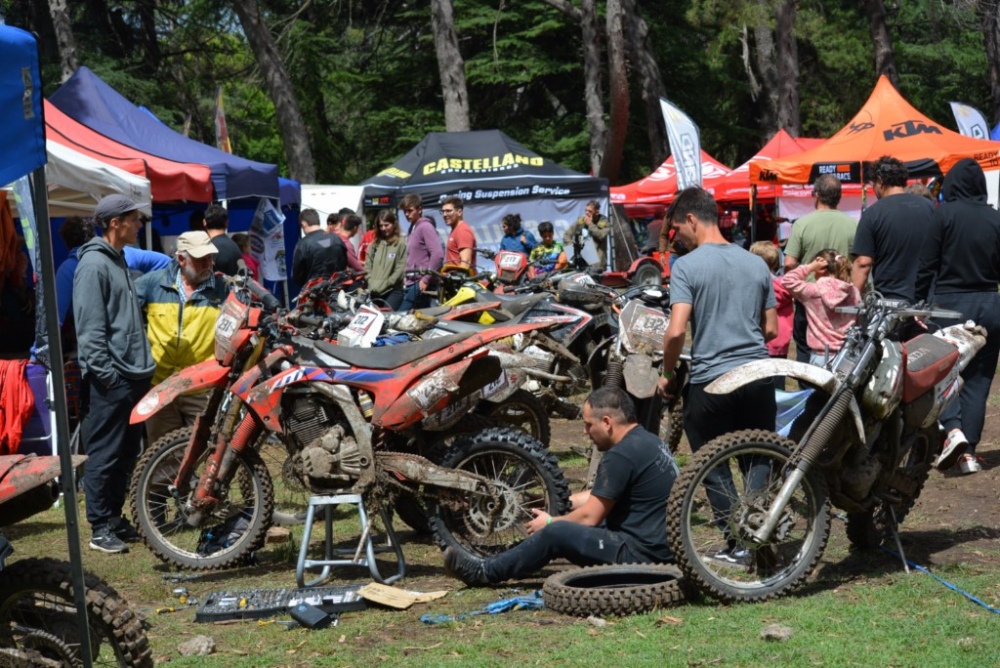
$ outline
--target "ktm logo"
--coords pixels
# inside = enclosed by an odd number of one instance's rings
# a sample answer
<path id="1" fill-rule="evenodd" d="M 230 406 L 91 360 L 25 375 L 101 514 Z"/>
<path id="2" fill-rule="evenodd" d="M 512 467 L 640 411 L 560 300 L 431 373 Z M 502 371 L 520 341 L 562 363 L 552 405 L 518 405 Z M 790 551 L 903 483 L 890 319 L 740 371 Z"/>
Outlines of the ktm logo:
<path id="1" fill-rule="evenodd" d="M 775 172 L 770 170 L 761 170 L 758 177 L 762 181 L 777 181 L 779 175 Z"/>
<path id="2" fill-rule="evenodd" d="M 851 123 L 849 126 L 849 134 L 854 134 L 868 130 L 873 128 L 874 124 L 870 122 L 859 122 L 857 123 Z"/>
<path id="3" fill-rule="evenodd" d="M 911 120 L 901 123 L 895 124 L 888 130 L 883 132 L 885 141 L 891 141 L 898 138 L 905 138 L 921 134 L 942 134 L 941 130 L 939 127 Z"/>

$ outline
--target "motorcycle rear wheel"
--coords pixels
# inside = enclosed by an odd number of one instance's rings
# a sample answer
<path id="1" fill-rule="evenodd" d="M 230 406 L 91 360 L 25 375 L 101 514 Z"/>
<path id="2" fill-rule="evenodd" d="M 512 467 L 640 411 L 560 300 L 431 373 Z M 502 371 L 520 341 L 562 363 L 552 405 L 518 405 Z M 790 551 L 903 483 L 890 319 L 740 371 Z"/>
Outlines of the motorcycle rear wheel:
<path id="1" fill-rule="evenodd" d="M 824 479 L 814 470 L 810 471 L 795 489 L 778 525 L 766 543 L 758 544 L 749 534 L 750 529 L 758 525 L 783 484 L 782 471 L 789 459 L 794 443 L 772 432 L 749 430 L 728 434 L 706 444 L 681 471 L 669 498 L 667 510 L 668 540 L 683 572 L 699 590 L 727 603 L 763 601 L 788 594 L 801 584 L 813 570 L 823 553 L 830 532 L 830 512 L 827 488 Z M 709 501 L 704 482 L 710 477 L 718 482 L 717 511 Z"/>
<path id="2" fill-rule="evenodd" d="M 52 559 L 32 559 L 19 560 L 6 566 L 0 574 L 0 646 L 27 652 L 36 651 L 44 658 L 69 667 L 83 666 L 80 650 L 82 635 L 78 626 L 72 575 L 69 563 Z M 145 668 L 153 666 L 152 652 L 141 620 L 112 587 L 94 575 L 84 574 L 91 652 L 94 666 L 128 666 Z"/>
<path id="3" fill-rule="evenodd" d="M 477 410 L 480 414 L 503 424 L 523 431 L 542 443 L 545 447 L 549 447 L 551 440 L 551 427 L 549 415 L 541 400 L 529 391 L 520 388 L 505 400 L 499 403 L 484 401 L 479 404 Z"/>
<path id="4" fill-rule="evenodd" d="M 569 486 L 555 456 L 543 447 L 541 443 L 520 431 L 497 427 L 457 440 L 442 462 L 442 466 L 473 472 L 489 479 L 500 492 L 502 508 L 491 507 L 488 500 L 473 494 L 464 494 L 460 508 L 455 508 L 432 498 L 428 506 L 430 525 L 440 546 L 444 548 L 452 546 L 475 556 L 491 556 L 509 549 L 525 538 L 524 524 L 533 517 L 532 509 L 543 510 L 553 515 L 563 514 L 569 507 Z"/>
<path id="5" fill-rule="evenodd" d="M 168 488 L 174 479 L 183 457 L 192 429 L 184 428 L 168 433 L 147 450 L 137 463 L 130 490 L 132 517 L 145 544 L 162 560 L 180 567 L 195 570 L 214 570 L 245 563 L 250 554 L 262 545 L 274 511 L 274 493 L 271 479 L 265 464 L 254 450 L 248 449 L 238 456 L 230 480 L 219 487 L 215 493 L 220 500 L 212 515 L 204 518 L 198 527 L 190 527 L 181 506 L 194 491 L 207 460 L 207 452 L 198 460 L 188 484 L 178 491 L 178 499 L 174 498 Z"/>

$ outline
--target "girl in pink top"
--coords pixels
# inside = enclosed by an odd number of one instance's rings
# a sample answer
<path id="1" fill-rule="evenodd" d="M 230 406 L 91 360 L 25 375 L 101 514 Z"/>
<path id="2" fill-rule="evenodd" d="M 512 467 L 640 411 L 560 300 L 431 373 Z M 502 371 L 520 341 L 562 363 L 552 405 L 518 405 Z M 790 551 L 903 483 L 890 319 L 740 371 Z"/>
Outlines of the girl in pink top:
<path id="1" fill-rule="evenodd" d="M 811 364 L 822 365 L 841 348 L 847 329 L 855 322 L 855 314 L 836 313 L 837 306 L 854 306 L 860 302 L 860 294 L 851 281 L 851 261 L 830 248 L 820 252 L 814 260 L 808 264 L 799 266 L 782 277 L 781 282 L 807 310 L 807 342 L 812 352 Z M 811 273 L 817 277 L 814 283 L 806 280 Z"/>

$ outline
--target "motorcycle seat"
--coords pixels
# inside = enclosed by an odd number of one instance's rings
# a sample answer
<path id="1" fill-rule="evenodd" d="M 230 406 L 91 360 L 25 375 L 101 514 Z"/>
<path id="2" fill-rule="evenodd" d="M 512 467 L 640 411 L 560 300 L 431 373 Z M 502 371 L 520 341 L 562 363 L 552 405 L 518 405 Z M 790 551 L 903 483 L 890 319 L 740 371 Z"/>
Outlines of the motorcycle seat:
<path id="1" fill-rule="evenodd" d="M 429 320 L 449 313 L 454 308 L 448 304 L 444 306 L 430 307 L 417 310 L 413 313 L 417 318 Z"/>
<path id="2" fill-rule="evenodd" d="M 539 302 L 550 298 L 551 294 L 543 293 L 507 296 L 499 293 L 490 296 L 497 301 L 501 302 L 503 310 L 515 316 L 527 311 Z"/>
<path id="3" fill-rule="evenodd" d="M 323 341 L 316 341 L 315 347 L 326 354 L 352 366 L 380 370 L 389 370 L 398 368 L 419 360 L 443 349 L 463 341 L 475 333 L 471 332 L 454 334 L 417 342 L 374 348 L 365 348 L 342 346 Z"/>

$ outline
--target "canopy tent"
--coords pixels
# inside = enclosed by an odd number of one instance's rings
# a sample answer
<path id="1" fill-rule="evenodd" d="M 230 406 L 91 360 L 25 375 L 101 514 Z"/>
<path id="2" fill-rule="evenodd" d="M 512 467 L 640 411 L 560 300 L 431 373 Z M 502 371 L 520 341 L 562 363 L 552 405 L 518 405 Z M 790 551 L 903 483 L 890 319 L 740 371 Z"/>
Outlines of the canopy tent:
<path id="1" fill-rule="evenodd" d="M 612 204 L 622 204 L 629 215 L 634 217 L 659 214 L 672 202 L 677 190 L 676 169 L 673 156 L 669 156 L 653 173 L 633 183 L 609 189 Z M 714 193 L 724 178 L 731 170 L 702 149 L 701 153 L 702 165 L 702 184 L 705 189 Z"/>
<path id="2" fill-rule="evenodd" d="M 937 177 L 943 175 L 959 160 L 967 157 L 977 160 L 985 170 L 997 168 L 1000 143 L 966 137 L 937 124 L 912 107 L 896 90 L 885 76 L 881 76 L 868 100 L 851 121 L 821 146 L 784 159 L 752 162 L 750 168 L 750 178 L 753 183 L 776 184 L 809 184 L 822 174 L 833 174 L 843 182 L 864 183 L 863 164 L 888 154 L 906 163 L 911 178 Z"/>
<path id="3" fill-rule="evenodd" d="M 148 154 L 110 139 L 72 119 L 46 100 L 44 104 L 46 133 L 49 141 L 68 147 L 88 157 L 119 168 L 125 171 L 149 179 L 152 199 L 157 202 L 190 201 L 207 203 L 212 201 L 212 186 L 210 169 L 205 165 L 173 161 Z"/>
<path id="4" fill-rule="evenodd" d="M 94 159 L 55 142 L 46 141 L 48 160 L 45 170 L 50 218 L 72 215 L 92 216 L 95 204 L 105 195 L 116 193 L 127 196 L 140 205 L 140 209 L 147 215 L 151 213 L 150 183 L 147 179 Z"/>
<path id="5" fill-rule="evenodd" d="M 363 182 L 366 205 L 396 206 L 404 194 L 415 193 L 421 196 L 425 213 L 436 216 L 438 233 L 446 236 L 447 228 L 437 210 L 445 197 L 454 195 L 463 198 L 465 218 L 473 228 L 479 245 L 486 248 L 497 247 L 502 236 L 501 219 L 509 213 L 518 213 L 529 230 L 533 231 L 536 223 L 545 220 L 552 222 L 558 238 L 566 228 L 582 214 L 587 200 L 595 199 L 606 204 L 607 186 L 604 180 L 571 170 L 539 155 L 515 141 L 500 130 L 483 130 L 470 132 L 430 133 L 412 149 L 389 167 Z"/>
<path id="6" fill-rule="evenodd" d="M 194 163 L 209 166 L 216 199 L 222 200 L 256 196 L 277 199 L 279 195 L 278 171 L 276 165 L 255 162 L 224 152 L 181 135 L 135 106 L 86 67 L 80 67 L 51 97 L 51 102 L 68 116 L 97 132 L 120 143 L 150 154 L 178 162 Z"/>
<path id="7" fill-rule="evenodd" d="M 749 202 L 752 185 L 749 176 L 751 163 L 787 157 L 822 145 L 826 140 L 820 139 L 792 137 L 786 130 L 780 129 L 754 156 L 722 178 L 715 188 L 715 200 L 727 202 Z M 783 185 L 759 185 L 756 195 L 756 200 L 771 201 L 783 194 Z M 792 185 L 792 189 L 811 194 L 811 189 L 805 189 Z"/>

